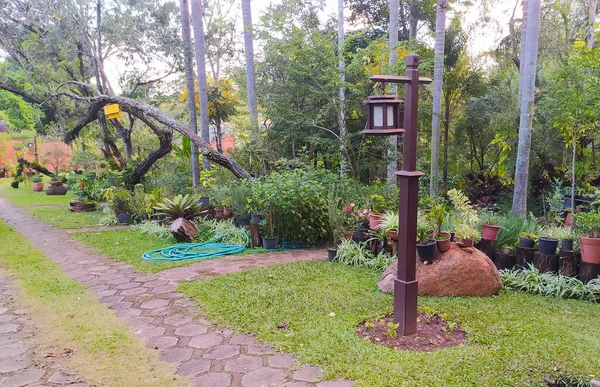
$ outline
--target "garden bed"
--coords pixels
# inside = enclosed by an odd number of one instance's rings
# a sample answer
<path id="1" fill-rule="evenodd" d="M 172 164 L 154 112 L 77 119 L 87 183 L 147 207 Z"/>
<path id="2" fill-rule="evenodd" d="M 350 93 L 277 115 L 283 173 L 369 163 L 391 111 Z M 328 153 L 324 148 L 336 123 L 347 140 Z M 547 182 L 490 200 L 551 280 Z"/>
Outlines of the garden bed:
<path id="1" fill-rule="evenodd" d="M 513 292 L 504 292 L 495 297 L 419 297 L 419 308 L 436 313 L 458 324 L 466 333 L 465 344 L 428 353 L 391 349 L 358 337 L 356 329 L 360 322 L 373 315 L 392 313 L 392 296 L 377 291 L 378 271 L 328 262 L 312 262 L 277 266 L 227 275 L 181 285 L 180 289 L 200 302 L 207 316 L 243 332 L 255 332 L 259 339 L 272 343 L 283 350 L 295 353 L 302 362 L 323 367 L 326 378 L 347 378 L 355 380 L 359 386 L 421 385 L 536 385 L 548 379 L 556 379 L 567 376 L 577 376 L 582 382 L 600 376 L 600 335 L 594 322 L 600 322 L 600 306 L 586 301 L 566 300 Z M 287 322 L 287 329 L 276 329 Z"/>

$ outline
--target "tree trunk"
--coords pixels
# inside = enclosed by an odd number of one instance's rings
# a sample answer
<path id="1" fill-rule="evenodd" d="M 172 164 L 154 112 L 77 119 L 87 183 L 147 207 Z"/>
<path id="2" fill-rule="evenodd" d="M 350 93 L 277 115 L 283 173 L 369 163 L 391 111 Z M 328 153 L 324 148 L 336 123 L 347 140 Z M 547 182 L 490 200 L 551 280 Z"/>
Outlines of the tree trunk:
<path id="1" fill-rule="evenodd" d="M 220 122 L 216 122 L 215 124 L 215 128 L 216 132 L 215 139 L 216 147 L 218 152 L 223 153 L 222 138 L 222 133 L 221 124 Z"/>
<path id="2" fill-rule="evenodd" d="M 175 238 L 179 242 L 190 242 L 194 236 L 199 232 L 194 222 L 191 221 L 184 218 L 178 218 L 174 220 L 170 227 L 170 231 Z"/>
<path id="3" fill-rule="evenodd" d="M 587 10 L 588 14 L 586 20 L 586 24 L 585 28 L 586 36 L 585 40 L 587 48 L 591 50 L 594 46 L 594 42 L 595 38 L 594 35 L 595 15 L 596 17 L 597 0 L 587 0 Z"/>
<path id="4" fill-rule="evenodd" d="M 205 56 L 205 44 L 203 22 L 203 9 L 202 0 L 191 0 L 192 16 L 192 23 L 194 31 L 195 51 L 196 56 L 197 76 L 199 87 L 199 92 L 201 123 L 201 138 L 210 145 L 208 97 L 207 88 Z M 210 160 L 203 158 L 203 169 L 210 169 Z"/>
<path id="5" fill-rule="evenodd" d="M 346 166 L 347 164 L 345 143 L 346 139 L 345 110 L 345 92 L 344 88 L 345 78 L 344 68 L 345 70 L 344 55 L 344 0 L 338 0 L 338 50 L 339 62 L 338 64 L 340 73 L 339 74 L 340 79 L 339 96 L 339 114 L 338 118 L 340 138 L 340 174 L 343 178 L 346 174 Z"/>
<path id="6" fill-rule="evenodd" d="M 527 198 L 532 127 L 534 108 L 534 94 L 537 63 L 538 40 L 539 36 L 540 18 L 540 0 L 528 0 L 527 9 L 527 23 L 526 44 L 524 48 L 523 75 L 519 83 L 523 85 L 523 91 L 521 101 L 521 109 L 518 146 L 515 173 L 515 180 L 512 211 L 512 215 L 516 217 L 526 217 L 527 213 Z"/>
<path id="7" fill-rule="evenodd" d="M 193 51 L 191 35 L 190 23 L 189 4 L 188 0 L 180 0 L 180 10 L 182 29 L 182 37 L 184 49 L 184 60 L 186 87 L 188 91 L 187 98 L 187 105 L 189 120 L 189 124 L 192 131 L 198 133 L 195 99 L 196 90 L 194 81 L 193 60 Z M 199 154 L 198 147 L 192 143 L 191 150 L 192 178 L 194 188 L 199 186 Z"/>
<path id="8" fill-rule="evenodd" d="M 523 0 L 523 13 L 521 27 L 521 39 L 520 48 L 519 71 L 519 77 L 518 100 L 518 105 L 520 108 L 522 101 L 522 97 L 524 84 L 523 80 L 524 78 L 523 71 L 525 59 L 527 34 L 526 32 L 527 28 L 528 20 L 528 0 Z"/>
<path id="9" fill-rule="evenodd" d="M 141 117 L 151 118 L 173 130 L 178 132 L 187 137 L 198 146 L 205 157 L 229 170 L 238 178 L 251 179 L 253 176 L 234 160 L 227 156 L 213 150 L 209 143 L 203 140 L 186 125 L 181 123 L 152 106 L 142 101 L 134 100 L 129 98 L 104 95 L 100 95 L 92 97 L 85 97 L 69 92 L 62 92 L 58 95 L 63 95 L 75 100 L 87 102 L 91 104 L 86 115 L 65 136 L 65 142 L 70 143 L 78 136 L 80 131 L 90 123 L 98 119 L 98 114 L 106 104 L 116 103 L 120 105 L 122 110 L 130 113 L 141 119 Z"/>
<path id="10" fill-rule="evenodd" d="M 244 25 L 244 44 L 246 68 L 247 91 L 248 107 L 250 118 L 250 124 L 252 132 L 252 141 L 256 144 L 258 141 L 258 125 L 257 104 L 256 93 L 255 70 L 254 59 L 252 14 L 251 13 L 251 0 L 242 0 L 241 2 L 243 23 Z"/>
<path id="11" fill-rule="evenodd" d="M 574 233 L 575 221 L 574 215 L 576 208 L 575 196 L 576 180 L 576 161 L 577 139 L 576 141 L 577 126 L 573 127 L 572 140 L 573 149 L 572 154 L 572 166 L 571 164 L 572 171 L 571 194 L 571 207 L 570 211 L 571 215 L 571 221 L 569 227 L 570 233 L 572 234 Z"/>
<path id="12" fill-rule="evenodd" d="M 398 52 L 397 48 L 398 44 L 398 28 L 399 6 L 399 0 L 390 0 L 389 9 L 389 47 L 390 51 L 389 58 L 389 63 L 391 67 L 397 62 L 398 56 Z M 398 145 L 398 136 L 389 136 L 389 146 L 388 155 L 389 161 L 387 167 L 387 182 L 391 184 L 396 184 L 397 179 L 395 173 L 398 167 L 397 163 Z M 397 94 L 397 88 L 396 84 L 391 84 L 390 88 L 391 94 Z"/>
<path id="13" fill-rule="evenodd" d="M 418 20 L 419 15 L 418 14 L 418 1 L 416 0 L 412 0 L 410 1 L 409 10 L 409 40 L 413 40 L 415 39 L 417 34 Z"/>
<path id="14" fill-rule="evenodd" d="M 445 95 L 445 109 L 444 132 L 444 136 L 443 159 L 443 178 L 442 176 L 443 184 L 443 188 L 442 192 L 447 192 L 448 188 L 447 182 L 448 172 L 448 145 L 449 135 L 450 113 L 450 95 Z"/>
<path id="15" fill-rule="evenodd" d="M 444 60 L 445 27 L 447 2 L 444 0 L 437 0 L 436 25 L 434 51 L 434 80 L 432 126 L 432 141 L 431 160 L 430 195 L 433 196 L 437 195 L 439 190 L 439 156 L 440 128 L 442 93 L 443 80 Z"/>

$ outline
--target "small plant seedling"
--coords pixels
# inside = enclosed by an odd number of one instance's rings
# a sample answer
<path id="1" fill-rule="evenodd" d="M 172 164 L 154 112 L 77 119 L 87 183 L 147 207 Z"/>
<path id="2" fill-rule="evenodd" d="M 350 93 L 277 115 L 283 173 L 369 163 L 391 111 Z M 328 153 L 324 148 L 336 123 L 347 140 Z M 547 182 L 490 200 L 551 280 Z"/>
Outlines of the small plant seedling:
<path id="1" fill-rule="evenodd" d="M 366 321 L 364 325 L 366 329 L 370 329 L 374 328 L 374 323 L 371 321 Z"/>
<path id="2" fill-rule="evenodd" d="M 392 323 L 388 323 L 388 329 L 384 334 L 390 338 L 390 339 L 394 339 L 397 335 L 397 331 L 395 330 L 399 327 L 399 323 L 394 324 Z"/>
<path id="3" fill-rule="evenodd" d="M 451 321 L 445 326 L 441 329 L 445 332 L 454 332 L 456 328 L 456 323 Z"/>

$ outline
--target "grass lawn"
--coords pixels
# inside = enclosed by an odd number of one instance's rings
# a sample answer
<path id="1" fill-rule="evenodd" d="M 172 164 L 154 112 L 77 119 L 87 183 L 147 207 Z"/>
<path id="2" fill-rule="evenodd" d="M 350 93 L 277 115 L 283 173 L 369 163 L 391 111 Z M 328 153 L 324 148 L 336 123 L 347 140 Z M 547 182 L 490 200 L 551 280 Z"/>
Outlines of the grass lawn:
<path id="1" fill-rule="evenodd" d="M 377 313 L 392 312 L 392 296 L 379 292 L 376 285 L 379 273 L 372 270 L 319 261 L 282 265 L 236 273 L 180 285 L 180 289 L 200 302 L 207 316 L 242 331 L 253 331 L 261 339 L 287 351 L 297 354 L 302 362 L 322 366 L 327 378 L 346 377 L 357 381 L 359 386 L 537 386 L 547 377 L 575 376 L 585 380 L 600 376 L 600 305 L 583 301 L 565 300 L 505 291 L 500 296 L 483 298 L 437 297 L 420 297 L 418 306 L 429 308 L 460 324 L 467 333 L 467 344 L 428 353 L 397 351 L 359 339 L 355 333 L 355 326 L 365 318 Z M 290 328 L 279 331 L 276 325 L 289 321 Z"/>
<path id="2" fill-rule="evenodd" d="M 12 181 L 12 178 L 0 178 L 0 195 L 9 199 L 16 205 L 21 206 L 46 206 L 50 205 L 63 206 L 67 207 L 69 202 L 74 198 L 70 191 L 65 195 L 46 195 L 45 192 L 34 192 L 29 183 L 20 183 L 18 190 L 9 186 Z M 50 180 L 46 178 L 45 180 L 46 184 Z"/>
<path id="3" fill-rule="evenodd" d="M 16 278 L 15 284 L 19 292 L 19 303 L 32 312 L 28 315 L 37 329 L 34 341 L 41 346 L 41 351 L 54 348 L 53 352 L 62 352 L 64 348 L 72 349 L 74 354 L 62 360 L 69 372 L 81 376 L 89 385 L 104 386 L 188 386 L 187 381 L 174 377 L 174 366 L 158 361 L 158 351 L 145 348 L 143 340 L 130 338 L 128 329 L 114 313 L 96 299 L 88 294 L 83 285 L 67 276 L 61 269 L 42 253 L 29 244 L 27 240 L 0 220 L 0 239 L 2 243 L 0 250 L 0 265 Z"/>
<path id="4" fill-rule="evenodd" d="M 79 232 L 71 234 L 74 238 L 88 245 L 110 258 L 128 263 L 133 266 L 136 271 L 142 273 L 156 273 L 170 268 L 177 267 L 187 266 L 199 261 L 198 260 L 186 261 L 164 262 L 150 262 L 142 259 L 142 255 L 148 251 L 172 245 L 173 243 L 145 234 L 134 229 L 123 229 L 119 230 L 109 230 L 97 232 Z M 263 249 L 249 249 L 239 255 L 267 252 Z"/>
<path id="5" fill-rule="evenodd" d="M 70 212 L 66 206 L 61 208 L 30 208 L 28 209 L 32 214 L 41 219 L 41 220 L 61 229 L 73 229 L 89 227 L 99 227 L 98 223 L 101 217 L 101 212 Z"/>

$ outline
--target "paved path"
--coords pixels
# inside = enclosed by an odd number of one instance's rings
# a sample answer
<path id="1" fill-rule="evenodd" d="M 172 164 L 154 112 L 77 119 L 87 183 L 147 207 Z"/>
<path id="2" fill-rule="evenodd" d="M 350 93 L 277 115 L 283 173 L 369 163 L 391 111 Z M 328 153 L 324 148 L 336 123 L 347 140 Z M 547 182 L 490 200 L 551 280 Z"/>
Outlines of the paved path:
<path id="1" fill-rule="evenodd" d="M 144 338 L 148 347 L 159 350 L 161 360 L 178 364 L 178 374 L 192 377 L 194 385 L 208 387 L 232 386 L 236 387 L 273 386 L 301 387 L 305 386 L 334 387 L 353 386 L 352 382 L 342 380 L 321 382 L 321 369 L 309 366 L 301 367 L 293 357 L 288 354 L 275 352 L 271 347 L 258 343 L 251 335 L 235 333 L 231 330 L 217 326 L 205 319 L 194 317 L 199 314 L 201 307 L 174 290 L 180 281 L 198 279 L 258 267 L 305 260 L 326 259 L 326 250 L 295 251 L 227 257 L 197 263 L 185 268 L 170 269 L 155 275 L 137 274 L 130 265 L 92 253 L 90 248 L 69 238 L 68 234 L 41 221 L 24 210 L 13 205 L 6 199 L 0 198 L 0 216 L 55 262 L 59 263 L 70 276 L 87 285 L 90 290 L 113 310 L 133 329 L 134 335 Z"/>
<path id="2" fill-rule="evenodd" d="M 57 354 L 57 357 L 45 357 L 46 353 L 35 346 L 35 331 L 28 321 L 27 311 L 18 307 L 17 293 L 11 286 L 12 280 L 7 275 L 4 269 L 0 268 L 0 387 L 38 386 L 60 386 L 83 387 L 87 384 L 79 382 L 77 378 L 63 373 L 60 369 L 61 354 Z"/>

